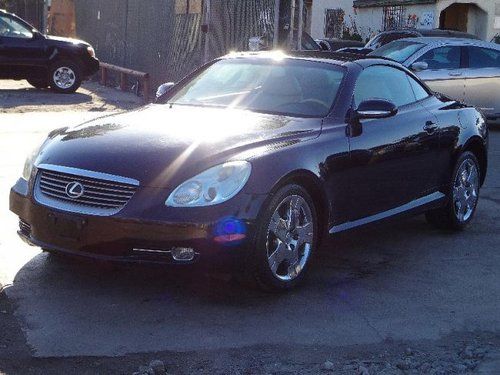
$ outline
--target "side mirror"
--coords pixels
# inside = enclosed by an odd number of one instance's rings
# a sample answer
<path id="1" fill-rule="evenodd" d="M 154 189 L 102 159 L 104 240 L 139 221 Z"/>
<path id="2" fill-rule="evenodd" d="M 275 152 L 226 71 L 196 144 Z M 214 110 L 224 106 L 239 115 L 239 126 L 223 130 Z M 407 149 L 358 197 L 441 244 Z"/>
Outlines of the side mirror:
<path id="1" fill-rule="evenodd" d="M 38 30 L 34 29 L 32 31 L 32 39 L 35 40 L 39 39 L 42 35 L 41 34 Z"/>
<path id="2" fill-rule="evenodd" d="M 415 72 L 418 72 L 429 69 L 428 68 L 428 63 L 427 63 L 423 61 L 419 62 L 416 62 L 411 65 L 411 70 Z"/>
<path id="3" fill-rule="evenodd" d="M 378 119 L 387 118 L 395 115 L 398 110 L 395 104 L 389 101 L 384 100 L 380 99 L 370 99 L 362 102 L 355 111 L 357 119 Z"/>
<path id="4" fill-rule="evenodd" d="M 320 50 L 323 51 L 329 51 L 329 48 L 326 42 L 321 41 L 317 44 L 320 46 Z"/>
<path id="5" fill-rule="evenodd" d="M 160 98 L 162 96 L 172 89 L 175 85 L 175 83 L 173 82 L 167 82 L 169 83 L 164 83 L 159 86 L 156 93 L 156 99 Z"/>

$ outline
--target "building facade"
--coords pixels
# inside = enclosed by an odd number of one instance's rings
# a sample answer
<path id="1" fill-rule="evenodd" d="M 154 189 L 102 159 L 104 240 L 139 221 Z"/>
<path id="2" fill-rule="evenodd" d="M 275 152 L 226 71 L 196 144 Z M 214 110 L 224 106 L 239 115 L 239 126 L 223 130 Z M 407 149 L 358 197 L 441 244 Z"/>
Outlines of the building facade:
<path id="1" fill-rule="evenodd" d="M 468 32 L 476 35 L 484 40 L 490 40 L 496 35 L 500 33 L 500 0 L 315 0 L 312 9 L 312 34 L 314 38 L 329 37 L 341 37 L 345 34 L 357 34 L 365 41 L 380 31 L 398 28 L 417 28 L 421 29 L 442 28 Z"/>

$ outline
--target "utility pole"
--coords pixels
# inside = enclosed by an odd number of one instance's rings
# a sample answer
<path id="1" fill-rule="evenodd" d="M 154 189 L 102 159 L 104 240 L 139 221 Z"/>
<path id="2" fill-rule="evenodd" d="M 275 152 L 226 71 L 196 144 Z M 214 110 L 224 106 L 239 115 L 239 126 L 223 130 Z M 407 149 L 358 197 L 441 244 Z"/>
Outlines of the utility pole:
<path id="1" fill-rule="evenodd" d="M 49 8 L 51 4 L 51 0 L 42 0 L 43 2 L 42 18 L 41 29 L 43 34 L 46 34 L 48 31 L 48 16 Z"/>
<path id="2" fill-rule="evenodd" d="M 302 44 L 303 28 L 303 24 L 304 18 L 303 20 L 304 6 L 304 0 L 299 0 L 299 15 L 298 20 L 299 24 L 298 27 L 297 46 L 297 50 L 302 50 Z"/>
<path id="3" fill-rule="evenodd" d="M 202 25 L 202 30 L 205 34 L 204 53 L 204 61 L 205 63 L 209 61 L 210 43 L 209 45 L 210 40 L 210 36 L 211 8 L 211 2 L 210 0 L 206 0 L 204 1 L 205 5 L 205 18 L 204 25 Z"/>
<path id="4" fill-rule="evenodd" d="M 274 9 L 274 27 L 273 44 L 273 48 L 277 48 L 279 43 L 280 23 L 280 1 L 282 0 L 275 0 Z"/>

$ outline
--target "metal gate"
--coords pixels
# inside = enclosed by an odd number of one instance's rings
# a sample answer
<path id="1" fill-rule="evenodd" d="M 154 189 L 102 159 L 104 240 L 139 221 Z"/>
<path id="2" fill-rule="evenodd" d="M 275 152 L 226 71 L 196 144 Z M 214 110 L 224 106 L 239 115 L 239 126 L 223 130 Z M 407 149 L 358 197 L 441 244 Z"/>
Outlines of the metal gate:
<path id="1" fill-rule="evenodd" d="M 383 26 L 384 30 L 391 30 L 405 27 L 406 19 L 406 7 L 402 5 L 396 5 L 394 6 L 387 6 L 383 8 Z"/>

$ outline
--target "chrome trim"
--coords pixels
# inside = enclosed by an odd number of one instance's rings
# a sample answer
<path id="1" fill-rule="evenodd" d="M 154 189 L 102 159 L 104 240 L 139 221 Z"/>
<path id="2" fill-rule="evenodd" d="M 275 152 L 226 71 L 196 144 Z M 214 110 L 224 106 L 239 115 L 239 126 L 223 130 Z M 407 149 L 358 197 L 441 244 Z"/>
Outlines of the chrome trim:
<path id="1" fill-rule="evenodd" d="M 57 172 L 70 174 L 81 177 L 86 177 L 104 180 L 137 186 L 141 186 L 140 185 L 139 181 L 135 179 L 99 172 L 64 166 L 49 164 L 40 164 L 35 167 L 42 169 Z"/>
<path id="2" fill-rule="evenodd" d="M 445 197 L 445 194 L 440 192 L 436 192 L 423 197 L 422 197 L 400 206 L 377 214 L 349 222 L 346 222 L 332 227 L 329 231 L 330 234 L 341 232 L 350 229 L 371 223 L 376 221 L 394 216 L 435 201 L 436 201 Z"/>
<path id="3" fill-rule="evenodd" d="M 133 252 L 148 253 L 154 253 L 167 254 L 171 254 L 171 250 L 159 250 L 149 249 L 137 248 L 133 248 L 132 250 Z"/>
<path id="4" fill-rule="evenodd" d="M 133 179 L 104 173 L 91 171 L 68 167 L 46 164 L 41 164 L 36 166 L 37 170 L 33 191 L 34 199 L 39 203 L 49 207 L 64 211 L 82 214 L 100 216 L 111 216 L 116 214 L 121 211 L 134 195 L 139 185 L 138 181 Z M 79 198 L 73 198 L 67 195 L 65 191 L 68 184 L 72 183 L 73 180 L 86 185 L 84 194 Z"/>

